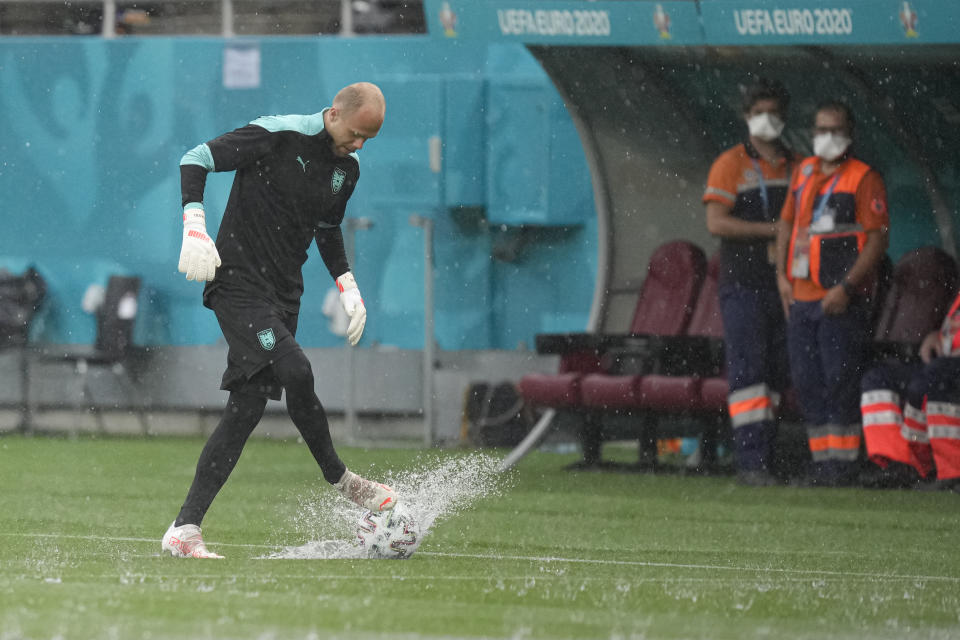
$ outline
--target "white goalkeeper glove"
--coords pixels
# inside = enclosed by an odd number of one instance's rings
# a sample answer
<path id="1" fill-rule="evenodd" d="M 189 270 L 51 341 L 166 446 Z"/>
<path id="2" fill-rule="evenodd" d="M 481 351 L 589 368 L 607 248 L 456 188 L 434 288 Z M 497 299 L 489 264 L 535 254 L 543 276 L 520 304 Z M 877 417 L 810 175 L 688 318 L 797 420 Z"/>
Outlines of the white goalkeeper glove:
<path id="1" fill-rule="evenodd" d="M 335 280 L 340 293 L 340 301 L 350 320 L 347 330 L 347 337 L 350 344 L 354 346 L 358 343 L 363 332 L 366 316 L 366 310 L 354 277 L 352 273 L 348 271 Z"/>
<path id="2" fill-rule="evenodd" d="M 179 260 L 178 271 L 186 274 L 186 280 L 209 281 L 214 279 L 216 268 L 220 267 L 222 263 L 215 245 L 206 231 L 204 210 L 197 206 L 188 205 L 183 214 L 184 223 L 182 245 Z"/>

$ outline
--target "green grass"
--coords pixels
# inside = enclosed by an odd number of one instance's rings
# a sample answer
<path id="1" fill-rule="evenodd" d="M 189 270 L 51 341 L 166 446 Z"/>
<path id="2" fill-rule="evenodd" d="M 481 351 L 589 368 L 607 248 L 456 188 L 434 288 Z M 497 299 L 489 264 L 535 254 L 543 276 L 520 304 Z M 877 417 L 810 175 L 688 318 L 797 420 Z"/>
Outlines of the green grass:
<path id="1" fill-rule="evenodd" d="M 876 638 L 960 638 L 960 497 L 954 494 L 741 487 L 728 478 L 566 472 L 561 468 L 576 456 L 532 454 L 504 479 L 498 494 L 480 499 L 468 511 L 438 521 L 416 555 L 410 561 L 261 559 L 275 547 L 308 542 L 300 505 L 325 488 L 304 445 L 252 440 L 233 476 L 207 516 L 204 530 L 211 547 L 227 555 L 224 561 L 176 560 L 159 556 L 159 538 L 183 501 L 202 442 L 191 439 L 63 439 L 0 437 L 0 639 L 371 638 L 487 637 L 492 638 Z M 358 472 L 429 466 L 464 453 L 342 449 L 342 457 Z"/>

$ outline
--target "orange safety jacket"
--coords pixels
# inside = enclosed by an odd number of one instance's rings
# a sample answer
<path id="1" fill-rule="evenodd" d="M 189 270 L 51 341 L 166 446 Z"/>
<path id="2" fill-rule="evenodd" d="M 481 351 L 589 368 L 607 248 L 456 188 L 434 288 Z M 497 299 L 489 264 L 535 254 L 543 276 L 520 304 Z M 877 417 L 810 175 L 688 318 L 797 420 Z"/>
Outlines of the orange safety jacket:
<path id="1" fill-rule="evenodd" d="M 820 208 L 833 214 L 834 229 L 821 233 L 809 232 L 809 279 L 824 290 L 839 284 L 856 260 L 866 241 L 866 233 L 857 218 L 856 198 L 858 187 L 871 168 L 866 164 L 854 158 L 848 158 L 832 175 L 820 180 L 814 179 L 820 159 L 814 155 L 803 160 L 794 175 L 789 194 L 794 200 L 795 211 L 788 257 L 788 275 L 796 256 L 797 239 L 802 229 L 808 229 L 813 222 L 814 211 Z M 826 203 L 821 204 L 822 198 L 828 198 Z"/>

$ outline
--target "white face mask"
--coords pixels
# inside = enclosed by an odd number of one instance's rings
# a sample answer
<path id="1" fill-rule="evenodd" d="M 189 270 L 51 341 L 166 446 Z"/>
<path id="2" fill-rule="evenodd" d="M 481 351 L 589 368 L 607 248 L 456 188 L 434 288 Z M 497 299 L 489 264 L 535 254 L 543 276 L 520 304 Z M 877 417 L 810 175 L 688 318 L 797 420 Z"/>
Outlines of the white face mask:
<path id="1" fill-rule="evenodd" d="M 813 150 L 815 155 L 829 162 L 833 161 L 843 155 L 852 142 L 850 138 L 842 134 L 828 133 L 822 133 L 813 137 Z"/>
<path id="2" fill-rule="evenodd" d="M 764 141 L 771 141 L 777 139 L 781 134 L 785 126 L 783 121 L 775 115 L 770 113 L 761 113 L 747 119 L 747 123 L 750 135 Z"/>

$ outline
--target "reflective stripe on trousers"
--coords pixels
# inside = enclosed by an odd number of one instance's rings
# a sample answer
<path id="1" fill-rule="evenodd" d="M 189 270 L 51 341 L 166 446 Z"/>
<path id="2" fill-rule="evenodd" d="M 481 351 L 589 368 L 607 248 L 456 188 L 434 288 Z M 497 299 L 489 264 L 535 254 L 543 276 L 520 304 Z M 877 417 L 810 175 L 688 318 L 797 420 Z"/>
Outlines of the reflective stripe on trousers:
<path id="1" fill-rule="evenodd" d="M 731 423 L 734 429 L 757 422 L 774 420 L 774 408 L 779 395 L 771 392 L 769 386 L 765 383 L 759 383 L 735 391 L 728 396 L 728 404 Z"/>
<path id="2" fill-rule="evenodd" d="M 882 467 L 886 467 L 889 460 L 911 465 L 911 452 L 901 433 L 904 428 L 900 394 L 888 389 L 865 391 L 861 396 L 861 412 L 863 428 L 863 434 L 867 457 L 872 461 Z"/>
<path id="3" fill-rule="evenodd" d="M 734 446 L 738 468 L 742 471 L 764 471 L 769 469 L 775 433 L 775 408 L 779 402 L 779 394 L 772 392 L 766 383 L 758 383 L 734 391 L 728 397 L 728 407 L 733 433 Z"/>
<path id="4" fill-rule="evenodd" d="M 910 452 L 910 458 L 906 462 L 915 468 L 922 477 L 926 477 L 933 472 L 933 459 L 928 435 L 927 416 L 924 410 L 919 409 L 907 401 L 903 411 L 903 424 L 901 432 L 901 437 Z"/>
<path id="5" fill-rule="evenodd" d="M 939 480 L 950 479 L 960 477 L 960 405 L 951 403 L 927 401 L 926 406 L 927 433 Z"/>
<path id="6" fill-rule="evenodd" d="M 891 461 L 909 465 L 916 469 L 921 476 L 926 477 L 931 471 L 931 455 L 927 435 L 926 418 L 924 412 L 908 404 L 901 410 L 901 398 L 896 392 L 884 389 L 863 392 L 861 399 L 861 409 L 863 425 L 863 434 L 867 457 L 883 468 Z"/>
<path id="7" fill-rule="evenodd" d="M 830 424 L 819 426 L 807 426 L 807 432 L 810 450 L 814 462 L 826 462 L 830 461 L 853 462 L 858 459 L 861 438 L 859 423 L 847 425 Z"/>

